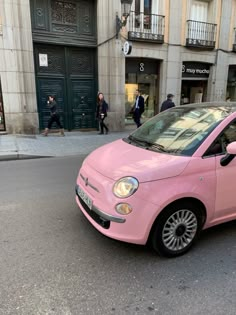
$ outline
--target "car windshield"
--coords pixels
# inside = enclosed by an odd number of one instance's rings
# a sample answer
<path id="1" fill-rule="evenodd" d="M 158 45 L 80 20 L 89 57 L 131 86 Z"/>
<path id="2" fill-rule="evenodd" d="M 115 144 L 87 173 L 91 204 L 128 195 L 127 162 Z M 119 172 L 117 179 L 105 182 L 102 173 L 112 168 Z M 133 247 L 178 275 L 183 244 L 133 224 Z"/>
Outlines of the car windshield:
<path id="1" fill-rule="evenodd" d="M 206 138 L 224 118 L 232 112 L 232 108 L 228 107 L 212 107 L 188 107 L 183 106 L 170 109 L 172 110 L 165 111 L 149 120 L 129 136 L 130 143 L 134 143 L 136 145 L 144 147 L 147 149 L 155 151 L 179 155 L 191 156 Z"/>

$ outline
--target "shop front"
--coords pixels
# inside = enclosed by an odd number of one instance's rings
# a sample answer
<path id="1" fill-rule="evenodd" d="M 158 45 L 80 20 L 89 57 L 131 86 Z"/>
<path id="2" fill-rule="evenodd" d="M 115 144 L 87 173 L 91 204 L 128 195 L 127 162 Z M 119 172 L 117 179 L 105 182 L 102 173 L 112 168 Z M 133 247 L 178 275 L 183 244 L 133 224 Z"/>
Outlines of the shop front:
<path id="1" fill-rule="evenodd" d="M 1 85 L 1 79 L 0 82 L 0 131 L 5 131 L 5 129 L 6 131 L 5 126 L 4 112 L 3 99 Z"/>
<path id="2" fill-rule="evenodd" d="M 192 103 L 199 103 L 207 101 L 207 92 L 208 80 L 210 72 L 210 64 L 205 63 L 193 62 L 183 62 L 182 67 L 182 80 L 181 97 L 180 104 L 182 105 Z"/>
<path id="3" fill-rule="evenodd" d="M 144 98 L 145 106 L 145 110 L 142 116 L 142 121 L 146 120 L 157 114 L 158 110 L 158 96 L 159 92 L 158 88 L 159 84 L 159 77 L 160 61 L 151 59 L 126 58 L 126 70 L 125 93 L 125 111 L 126 115 L 125 122 L 127 124 L 133 123 L 132 115 L 129 114 L 131 109 L 135 102 L 136 95 L 135 93 L 138 88 L 141 92 L 141 94 Z"/>

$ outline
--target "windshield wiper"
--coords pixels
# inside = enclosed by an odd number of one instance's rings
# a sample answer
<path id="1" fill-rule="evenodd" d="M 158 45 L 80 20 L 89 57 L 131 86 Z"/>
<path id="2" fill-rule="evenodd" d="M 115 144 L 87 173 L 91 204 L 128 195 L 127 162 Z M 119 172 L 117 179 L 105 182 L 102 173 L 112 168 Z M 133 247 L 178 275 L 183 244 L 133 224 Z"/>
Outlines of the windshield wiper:
<path id="1" fill-rule="evenodd" d="M 131 135 L 129 135 L 128 139 L 133 142 L 139 144 L 143 145 L 144 143 L 146 146 L 146 142 L 141 139 L 139 139 L 135 137 L 134 137 Z"/>
<path id="2" fill-rule="evenodd" d="M 168 152 L 166 151 L 164 146 L 159 144 L 150 142 L 142 139 L 136 138 L 131 135 L 127 138 L 130 140 L 136 143 L 141 144 L 141 145 L 146 147 L 146 149 L 150 149 L 157 150 L 163 152 Z"/>
<path id="3" fill-rule="evenodd" d="M 157 143 L 146 142 L 146 143 L 148 146 L 147 150 L 148 149 L 157 149 L 159 151 L 163 152 L 167 152 L 164 146 Z"/>

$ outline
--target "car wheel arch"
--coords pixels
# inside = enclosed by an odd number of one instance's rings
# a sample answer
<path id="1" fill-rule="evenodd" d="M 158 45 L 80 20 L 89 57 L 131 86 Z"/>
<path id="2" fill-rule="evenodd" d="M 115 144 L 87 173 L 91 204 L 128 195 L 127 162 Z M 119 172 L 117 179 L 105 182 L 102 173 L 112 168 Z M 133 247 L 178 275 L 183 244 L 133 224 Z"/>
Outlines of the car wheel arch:
<path id="1" fill-rule="evenodd" d="M 197 206 L 201 212 L 202 224 L 202 229 L 207 219 L 207 213 L 206 208 L 203 202 L 196 198 L 192 197 L 183 197 L 185 198 L 181 198 L 174 201 L 165 206 L 160 212 L 155 219 L 153 223 L 149 234 L 149 239 L 151 235 L 154 227 L 158 219 L 163 213 L 165 211 L 170 207 L 173 207 L 174 205 L 178 205 L 182 203 L 189 202 Z"/>

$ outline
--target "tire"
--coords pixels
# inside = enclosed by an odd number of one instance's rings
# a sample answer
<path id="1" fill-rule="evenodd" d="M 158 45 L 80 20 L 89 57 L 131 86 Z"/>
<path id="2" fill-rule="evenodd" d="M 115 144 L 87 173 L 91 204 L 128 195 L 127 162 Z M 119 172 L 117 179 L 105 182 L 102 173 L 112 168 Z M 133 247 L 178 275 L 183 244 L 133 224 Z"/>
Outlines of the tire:
<path id="1" fill-rule="evenodd" d="M 159 215 L 154 224 L 151 235 L 151 246 L 159 255 L 169 257 L 174 257 L 182 255 L 188 251 L 191 247 L 195 241 L 201 231 L 203 219 L 202 214 L 202 209 L 193 203 L 186 201 L 180 203 L 176 203 L 168 207 Z"/>

